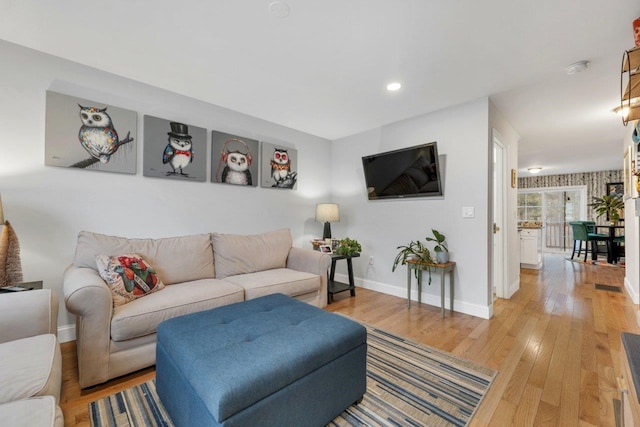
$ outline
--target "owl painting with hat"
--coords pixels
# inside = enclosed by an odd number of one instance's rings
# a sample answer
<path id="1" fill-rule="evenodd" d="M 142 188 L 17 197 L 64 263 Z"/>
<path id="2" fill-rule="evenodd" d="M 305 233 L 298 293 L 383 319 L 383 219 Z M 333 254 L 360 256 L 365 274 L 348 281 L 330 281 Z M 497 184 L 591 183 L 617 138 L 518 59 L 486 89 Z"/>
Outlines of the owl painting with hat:
<path id="1" fill-rule="evenodd" d="M 192 163 L 194 158 L 194 152 L 192 146 L 192 137 L 189 133 L 188 126 L 182 123 L 174 122 L 170 122 L 171 132 L 168 132 L 168 143 L 164 150 L 162 160 L 163 164 L 169 164 L 173 170 L 165 172 L 167 176 L 178 175 L 188 177 L 189 175 L 184 173 L 184 169 Z"/>
<path id="2" fill-rule="evenodd" d="M 144 123 L 143 168 L 143 176 L 188 182 L 205 182 L 207 177 L 207 130 L 184 121 L 180 118 L 167 119 L 146 115 L 144 115 Z"/>

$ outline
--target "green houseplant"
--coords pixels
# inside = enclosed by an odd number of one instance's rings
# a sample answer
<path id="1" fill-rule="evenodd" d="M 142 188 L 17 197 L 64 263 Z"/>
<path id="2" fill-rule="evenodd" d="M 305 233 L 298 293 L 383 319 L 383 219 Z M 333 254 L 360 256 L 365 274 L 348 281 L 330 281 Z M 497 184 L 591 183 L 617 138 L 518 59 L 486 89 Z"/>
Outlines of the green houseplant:
<path id="1" fill-rule="evenodd" d="M 620 218 L 620 211 L 624 209 L 624 203 L 620 196 L 613 195 L 607 195 L 600 197 L 593 197 L 593 203 L 589 204 L 589 206 L 593 207 L 598 217 L 606 215 L 613 226 Z"/>
<path id="2" fill-rule="evenodd" d="M 426 241 L 435 242 L 436 244 L 434 250 L 436 254 L 436 259 L 439 264 L 443 264 L 449 262 L 449 252 L 447 246 L 444 244 L 446 237 L 437 230 L 432 228 L 432 233 L 434 237 L 426 237 Z"/>
<path id="3" fill-rule="evenodd" d="M 354 239 L 352 239 L 348 238 L 340 239 L 338 247 L 336 252 L 341 255 L 345 255 L 350 256 L 361 253 L 362 249 L 358 241 Z"/>
<path id="4" fill-rule="evenodd" d="M 392 272 L 394 272 L 399 265 L 406 265 L 407 261 L 414 261 L 419 264 L 423 265 L 423 269 L 427 269 L 429 272 L 429 284 L 431 284 L 431 271 L 429 265 L 434 263 L 431 253 L 426 245 L 419 241 L 411 241 L 408 245 L 398 246 L 397 248 L 399 251 L 393 263 Z M 417 279 L 420 270 L 415 268 L 414 273 Z"/>

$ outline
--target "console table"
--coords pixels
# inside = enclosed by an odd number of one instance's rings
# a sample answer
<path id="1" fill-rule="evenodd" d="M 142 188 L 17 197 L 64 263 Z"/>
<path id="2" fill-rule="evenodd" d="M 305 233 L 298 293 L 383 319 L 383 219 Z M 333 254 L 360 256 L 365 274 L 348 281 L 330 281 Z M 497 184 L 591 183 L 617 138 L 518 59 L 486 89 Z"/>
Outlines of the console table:
<path id="1" fill-rule="evenodd" d="M 411 282 L 412 270 L 419 270 L 417 282 L 418 286 L 418 303 L 421 303 L 422 279 L 422 273 L 426 270 L 430 269 L 440 273 L 441 307 L 441 312 L 443 318 L 445 314 L 445 273 L 449 272 L 450 279 L 449 282 L 450 304 L 450 312 L 453 313 L 454 291 L 454 274 L 453 269 L 455 265 L 455 262 L 449 262 L 442 264 L 427 264 L 415 261 L 409 260 L 406 262 L 407 268 L 407 307 L 410 308 L 411 302 Z"/>
<path id="2" fill-rule="evenodd" d="M 328 295 L 328 303 L 331 303 L 333 295 L 334 294 L 349 290 L 351 296 L 355 296 L 355 286 L 352 263 L 352 259 L 361 256 L 358 253 L 351 255 L 331 254 L 332 261 L 331 262 L 331 266 L 327 289 Z M 334 280 L 336 262 L 343 259 L 347 261 L 349 283 L 347 284 L 340 282 Z"/>

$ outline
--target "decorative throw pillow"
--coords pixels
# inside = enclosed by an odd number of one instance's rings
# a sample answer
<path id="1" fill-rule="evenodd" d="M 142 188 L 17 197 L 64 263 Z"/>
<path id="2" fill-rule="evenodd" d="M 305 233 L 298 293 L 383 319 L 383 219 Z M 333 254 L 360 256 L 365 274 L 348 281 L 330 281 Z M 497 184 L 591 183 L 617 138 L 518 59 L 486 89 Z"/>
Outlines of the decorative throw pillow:
<path id="1" fill-rule="evenodd" d="M 113 297 L 114 307 L 122 305 L 153 292 L 160 290 L 165 286 L 149 263 L 142 258 L 139 254 L 127 254 L 118 256 L 97 255 L 96 262 L 100 276 L 105 280 L 110 287 Z"/>

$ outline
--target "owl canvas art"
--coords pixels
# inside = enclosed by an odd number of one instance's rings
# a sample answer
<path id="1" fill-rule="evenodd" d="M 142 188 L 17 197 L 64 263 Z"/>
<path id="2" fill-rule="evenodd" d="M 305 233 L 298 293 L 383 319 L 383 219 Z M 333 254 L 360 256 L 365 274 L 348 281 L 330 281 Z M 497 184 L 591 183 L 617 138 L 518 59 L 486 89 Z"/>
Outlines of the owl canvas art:
<path id="1" fill-rule="evenodd" d="M 45 130 L 45 165 L 115 172 L 135 173 L 137 151 L 135 146 L 137 114 L 135 112 L 84 99 L 68 96 L 47 90 L 47 108 Z"/>
<path id="2" fill-rule="evenodd" d="M 144 176 L 165 178 L 186 181 L 193 181 L 204 182 L 206 178 L 206 129 L 183 123 L 145 115 L 144 120 L 144 143 L 143 172 Z"/>
<path id="3" fill-rule="evenodd" d="M 297 150 L 264 142 L 262 144 L 262 154 L 263 162 L 262 167 L 261 186 L 265 187 L 287 189 L 294 189 L 296 185 L 298 176 L 297 167 Z"/>
<path id="4" fill-rule="evenodd" d="M 212 131 L 212 182 L 245 186 L 257 186 L 258 160 L 253 156 L 257 156 L 259 143 L 255 140 L 239 136 L 216 131 Z"/>
<path id="5" fill-rule="evenodd" d="M 194 156 L 194 152 L 192 146 L 192 137 L 188 132 L 188 126 L 184 124 L 175 122 L 170 122 L 171 132 L 168 132 L 168 143 L 163 153 L 163 164 L 169 164 L 173 170 L 166 172 L 168 176 L 177 174 L 188 177 L 185 173 L 183 169 L 193 162 Z"/>
<path id="6" fill-rule="evenodd" d="M 94 107 L 85 107 L 79 104 L 80 110 L 80 117 L 82 125 L 79 130 L 78 137 L 82 146 L 92 157 L 104 164 L 109 162 L 112 156 L 118 149 L 122 145 L 131 142 L 130 131 L 124 140 L 120 141 L 117 132 L 109 115 L 106 111 L 107 107 L 101 109 Z"/>

